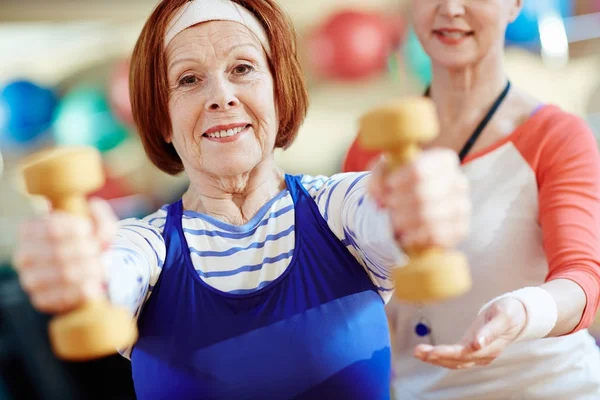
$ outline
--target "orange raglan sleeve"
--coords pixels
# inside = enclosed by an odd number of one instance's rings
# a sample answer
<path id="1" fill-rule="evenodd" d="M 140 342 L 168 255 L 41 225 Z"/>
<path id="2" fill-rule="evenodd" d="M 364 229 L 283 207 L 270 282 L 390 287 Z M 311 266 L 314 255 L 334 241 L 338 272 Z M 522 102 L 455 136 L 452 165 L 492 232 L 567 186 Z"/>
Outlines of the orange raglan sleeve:
<path id="1" fill-rule="evenodd" d="M 594 318 L 600 302 L 600 157 L 596 141 L 591 131 L 583 120 L 575 116 L 556 109 L 556 112 L 538 126 L 539 131 L 531 135 L 528 145 L 537 149 L 531 152 L 536 154 L 533 166 L 536 172 L 539 191 L 539 220 L 543 234 L 543 244 L 549 265 L 548 281 L 558 279 L 569 279 L 580 285 L 586 296 L 587 302 L 582 318 L 574 331 L 589 327 Z"/>

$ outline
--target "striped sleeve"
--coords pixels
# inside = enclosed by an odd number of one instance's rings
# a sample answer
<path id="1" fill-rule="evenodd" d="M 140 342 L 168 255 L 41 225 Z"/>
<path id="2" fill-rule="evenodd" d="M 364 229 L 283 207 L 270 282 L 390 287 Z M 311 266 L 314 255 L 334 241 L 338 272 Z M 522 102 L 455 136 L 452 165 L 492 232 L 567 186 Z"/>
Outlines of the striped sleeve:
<path id="1" fill-rule="evenodd" d="M 316 202 L 323 217 L 334 234 L 342 241 L 357 260 L 362 264 L 384 300 L 388 301 L 393 290 L 393 283 L 391 279 L 391 269 L 405 262 L 405 256 L 395 243 L 388 213 L 379 209 L 367 193 L 367 185 L 370 173 L 366 172 L 338 174 L 328 178 L 320 176 L 316 177 L 304 176 L 302 181 L 311 196 Z"/>
<path id="2" fill-rule="evenodd" d="M 164 208 L 142 219 L 126 219 L 119 222 L 119 231 L 104 256 L 105 265 L 107 269 L 109 297 L 112 303 L 127 307 L 137 317 L 144 303 L 150 294 L 157 280 L 163 265 L 166 254 L 165 244 L 162 233 L 166 218 L 166 212 Z"/>

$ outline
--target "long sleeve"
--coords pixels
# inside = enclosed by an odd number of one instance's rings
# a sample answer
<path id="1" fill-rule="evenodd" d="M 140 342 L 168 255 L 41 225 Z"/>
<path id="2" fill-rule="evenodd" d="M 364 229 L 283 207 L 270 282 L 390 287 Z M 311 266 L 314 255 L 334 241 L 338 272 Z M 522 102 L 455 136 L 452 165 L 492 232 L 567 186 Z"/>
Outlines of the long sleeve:
<path id="1" fill-rule="evenodd" d="M 536 172 L 539 189 L 539 220 L 543 233 L 543 245 L 549 265 L 548 281 L 556 279 L 569 279 L 580 285 L 586 296 L 587 302 L 583 315 L 575 331 L 586 328 L 592 323 L 600 302 L 600 159 L 595 138 L 583 120 L 567 114 L 558 114 L 558 118 L 551 119 L 544 128 L 544 136 L 538 136 L 538 142 L 530 147 L 539 149 L 532 159 Z"/>
<path id="2" fill-rule="evenodd" d="M 367 185 L 370 172 L 337 174 L 329 178 L 319 177 L 305 177 L 302 181 L 316 202 L 322 215 L 332 231 L 347 247 L 354 256 L 364 267 L 384 299 L 388 300 L 394 288 L 391 278 L 392 269 L 405 263 L 405 256 L 396 244 L 391 228 L 389 215 L 386 211 L 378 209 L 374 202 L 367 193 Z"/>
<path id="3" fill-rule="evenodd" d="M 162 227 L 164 223 L 164 210 L 159 211 L 143 219 L 128 219 L 120 221 L 118 232 L 110 247 L 104 255 L 104 263 L 107 269 L 109 299 L 114 303 L 128 308 L 137 316 L 141 308 L 151 292 L 159 276 L 164 262 L 166 251 L 165 245 L 162 235 Z"/>

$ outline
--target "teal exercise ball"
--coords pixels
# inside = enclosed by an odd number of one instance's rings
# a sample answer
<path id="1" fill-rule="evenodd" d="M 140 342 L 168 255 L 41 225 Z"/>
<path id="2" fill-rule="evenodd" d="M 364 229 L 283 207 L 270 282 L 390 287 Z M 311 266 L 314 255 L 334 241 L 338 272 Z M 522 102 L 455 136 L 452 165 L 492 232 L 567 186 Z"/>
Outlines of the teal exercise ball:
<path id="1" fill-rule="evenodd" d="M 53 131 L 54 139 L 57 145 L 87 145 L 92 146 L 103 152 L 116 148 L 129 136 L 128 130 L 113 113 L 107 95 L 102 89 L 94 87 L 79 87 L 67 93 L 58 106 L 53 125 Z"/>
<path id="2" fill-rule="evenodd" d="M 404 45 L 403 56 L 405 64 L 409 73 L 417 78 L 421 84 L 428 85 L 430 84 L 432 77 L 431 60 L 424 50 L 413 29 L 411 28 L 408 32 Z"/>

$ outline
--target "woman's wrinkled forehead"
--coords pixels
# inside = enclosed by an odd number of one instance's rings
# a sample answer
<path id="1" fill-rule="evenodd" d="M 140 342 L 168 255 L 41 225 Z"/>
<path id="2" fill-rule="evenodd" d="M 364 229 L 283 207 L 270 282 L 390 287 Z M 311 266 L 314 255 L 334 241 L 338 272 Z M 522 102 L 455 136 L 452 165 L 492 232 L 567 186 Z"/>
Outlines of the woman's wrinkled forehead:
<path id="1" fill-rule="evenodd" d="M 213 62 L 235 59 L 242 57 L 250 57 L 255 62 L 268 63 L 268 59 L 261 43 L 251 31 L 244 25 L 230 21 L 211 21 L 193 26 L 182 31 L 172 40 L 165 52 L 167 67 L 167 73 L 173 73 L 173 66 L 193 59 L 195 63 L 201 64 L 207 67 Z"/>
<path id="2" fill-rule="evenodd" d="M 171 20 L 166 32 L 164 45 L 165 49 L 177 34 L 190 27 L 203 22 L 214 21 L 230 21 L 239 23 L 247 27 L 257 38 L 263 47 L 267 55 L 270 56 L 270 47 L 267 35 L 260 21 L 248 10 L 237 3 L 230 0 L 190 0 L 183 5 L 177 12 Z"/>

